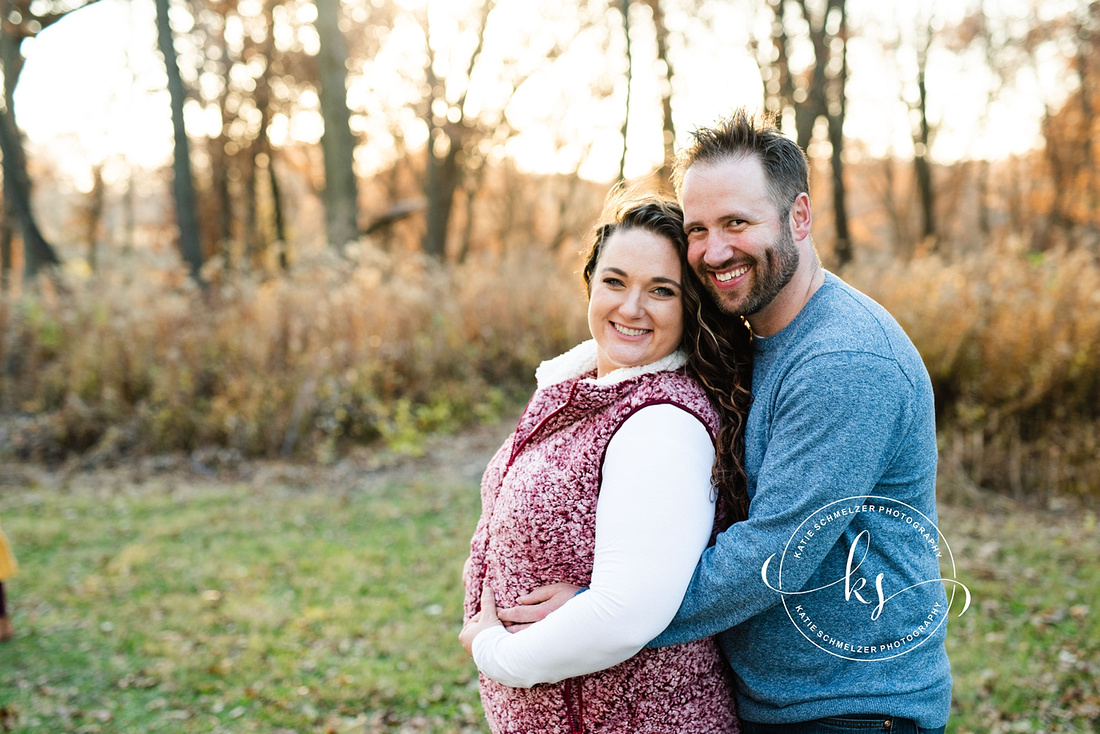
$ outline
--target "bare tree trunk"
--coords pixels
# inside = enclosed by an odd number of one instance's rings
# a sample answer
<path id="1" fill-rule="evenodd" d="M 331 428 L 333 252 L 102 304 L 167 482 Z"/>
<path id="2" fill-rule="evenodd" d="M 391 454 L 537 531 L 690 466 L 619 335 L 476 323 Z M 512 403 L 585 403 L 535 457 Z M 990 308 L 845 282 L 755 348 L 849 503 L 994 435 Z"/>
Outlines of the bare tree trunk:
<path id="1" fill-rule="evenodd" d="M 32 279 L 44 268 L 60 265 L 60 260 L 53 248 L 39 230 L 31 207 L 30 184 L 21 142 L 21 137 L 9 108 L 0 111 L 0 153 L 3 157 L 5 200 L 10 202 L 21 228 L 26 278 Z"/>
<path id="2" fill-rule="evenodd" d="M 441 260 L 446 257 L 446 243 L 455 195 L 460 179 L 460 171 L 457 161 L 457 148 L 448 146 L 442 156 L 437 153 L 429 157 L 427 229 L 424 246 L 424 253 Z"/>
<path id="3" fill-rule="evenodd" d="M 281 190 L 274 164 L 274 159 L 269 155 L 267 165 L 270 191 L 271 192 L 276 239 L 280 246 L 279 259 L 280 268 L 285 271 L 289 266 L 288 244 L 286 239 L 285 224 L 281 201 Z"/>
<path id="4" fill-rule="evenodd" d="M 244 237 L 242 260 L 246 267 L 252 267 L 253 259 L 260 250 L 260 245 L 262 238 L 259 229 L 258 200 L 259 158 L 259 150 L 260 146 L 258 140 L 254 140 L 248 147 L 246 154 L 247 166 L 244 170 L 244 211 L 245 217 L 243 238 Z"/>
<path id="5" fill-rule="evenodd" d="M 795 116 L 795 138 L 798 145 L 806 151 L 811 141 L 817 120 L 824 116 L 832 149 L 831 161 L 837 266 L 842 267 L 852 259 L 852 249 L 846 203 L 843 156 L 844 144 L 844 123 L 846 114 L 847 44 L 847 21 L 845 0 L 828 0 L 821 15 L 814 15 L 806 0 L 794 0 L 805 22 L 814 54 L 808 81 L 799 88 L 790 67 L 790 39 L 787 34 L 785 0 L 771 0 L 772 19 L 772 41 L 775 48 L 778 79 L 767 87 L 766 107 L 781 115 L 784 109 L 793 109 Z M 838 20 L 836 37 L 829 33 L 830 17 Z M 839 39 L 839 49 L 834 47 L 833 41 Z M 833 64 L 835 55 L 839 55 L 839 63 Z"/>
<path id="6" fill-rule="evenodd" d="M 13 232 L 10 225 L 11 213 L 5 200 L 0 210 L 6 214 L 0 222 L 0 292 L 7 292 L 11 285 L 11 274 L 13 269 L 12 254 L 12 248 Z"/>
<path id="7" fill-rule="evenodd" d="M 0 109 L 0 143 L 2 147 L 5 200 L 5 211 L 19 221 L 23 243 L 25 271 L 28 277 L 33 277 L 43 268 L 59 265 L 60 261 L 53 248 L 40 232 L 31 207 L 31 183 L 28 174 L 22 137 L 14 118 L 14 92 L 24 61 L 19 49 L 23 40 L 31 38 L 69 13 L 97 1 L 92 0 L 66 7 L 60 7 L 48 2 L 41 10 L 35 3 L 24 3 L 17 7 L 8 0 L 0 0 L 0 58 L 4 79 L 4 103 Z M 1 238 L 8 251 L 10 264 L 11 228 Z"/>
<path id="8" fill-rule="evenodd" d="M 772 40 L 776 55 L 775 65 L 778 71 L 778 92 L 776 96 L 768 100 L 767 108 L 777 116 L 777 123 L 781 124 L 783 111 L 794 106 L 795 86 L 789 63 L 789 38 L 786 33 L 785 24 L 785 0 L 770 0 L 770 4 L 773 13 L 772 28 Z"/>
<path id="9" fill-rule="evenodd" d="M 288 256 L 286 246 L 286 236 L 281 203 L 280 189 L 274 164 L 274 153 L 268 134 L 271 115 L 271 89 L 270 80 L 273 73 L 271 66 L 275 57 L 273 8 L 275 0 L 270 0 L 264 4 L 264 16 L 267 28 L 267 33 L 261 52 L 265 65 L 264 70 L 257 82 L 255 98 L 260 115 L 259 129 L 253 146 L 254 150 L 251 183 L 249 194 L 251 218 L 249 233 L 253 256 L 266 249 L 271 244 L 262 240 L 261 227 L 256 214 L 256 207 L 259 200 L 259 187 L 263 179 L 256 167 L 260 165 L 265 167 L 271 197 L 273 236 L 280 248 L 278 255 L 280 268 L 286 270 L 288 266 Z"/>
<path id="10" fill-rule="evenodd" d="M 6 209 L 19 224 L 23 245 L 24 267 L 27 278 L 32 278 L 43 268 L 60 264 L 59 258 L 51 245 L 40 232 L 31 205 L 31 184 L 27 169 L 22 137 L 14 119 L 14 92 L 19 75 L 23 67 L 23 58 L 19 50 L 21 39 L 10 35 L 5 25 L 12 13 L 18 13 L 8 0 L 0 0 L 0 16 L 5 22 L 0 24 L 0 60 L 4 73 L 4 101 L 0 111 L 0 152 L 3 156 L 4 199 Z"/>
<path id="11" fill-rule="evenodd" d="M 456 260 L 460 264 L 465 262 L 470 252 L 472 245 L 474 227 L 476 199 L 475 197 L 476 189 L 472 186 L 468 185 L 463 187 L 464 195 L 464 200 L 465 218 L 460 248 Z"/>
<path id="12" fill-rule="evenodd" d="M 127 160 L 127 171 L 125 189 L 122 202 L 123 214 L 123 240 L 121 249 L 124 254 L 129 254 L 132 250 L 135 239 L 136 222 L 135 211 L 135 201 L 133 179 L 133 169 Z"/>
<path id="13" fill-rule="evenodd" d="M 339 26 L 340 0 L 317 0 L 317 31 L 320 38 L 320 104 L 325 126 L 321 141 L 324 156 L 325 182 L 324 196 L 328 242 L 342 251 L 346 244 L 358 238 L 358 185 L 354 169 L 355 139 L 350 127 L 350 111 L 347 105 L 347 43 Z"/>
<path id="14" fill-rule="evenodd" d="M 827 111 L 829 137 L 832 150 L 831 159 L 835 237 L 835 253 L 837 268 L 842 268 L 850 262 L 853 256 L 846 202 L 846 189 L 844 179 L 844 164 L 843 160 L 844 142 L 843 128 L 846 117 L 847 42 L 847 27 L 846 10 L 843 0 L 839 4 L 840 20 L 838 34 L 842 44 L 840 70 L 832 81 L 833 93 Z"/>
<path id="15" fill-rule="evenodd" d="M 633 64 L 631 46 L 631 35 L 629 19 L 630 0 L 621 0 L 621 11 L 625 42 L 625 51 L 627 67 L 626 80 L 626 94 L 623 121 L 621 126 L 622 150 L 620 159 L 618 177 L 619 181 L 625 181 L 625 166 L 628 147 L 627 142 L 628 126 L 629 122 Z"/>
<path id="16" fill-rule="evenodd" d="M 98 269 L 98 244 L 101 238 L 102 221 L 105 199 L 104 184 L 102 174 L 102 163 L 92 166 L 93 184 L 88 212 L 87 227 L 87 238 L 88 250 L 87 261 L 90 269 L 94 271 Z"/>
<path id="17" fill-rule="evenodd" d="M 992 227 L 989 203 L 989 188 L 991 167 L 987 159 L 981 159 L 979 163 L 977 186 L 978 190 L 977 194 L 979 207 L 978 216 L 978 224 L 983 244 L 988 243 L 992 233 Z"/>
<path id="18" fill-rule="evenodd" d="M 1054 243 L 1053 237 L 1056 230 L 1070 231 L 1072 220 L 1067 211 L 1072 190 L 1068 184 L 1073 178 L 1075 170 L 1071 162 L 1066 160 L 1061 151 L 1063 144 L 1059 137 L 1058 126 L 1054 119 L 1054 113 L 1045 104 L 1042 129 L 1045 142 L 1044 155 L 1050 170 L 1053 187 L 1053 195 L 1048 216 L 1035 235 L 1035 247 L 1044 251 Z"/>
<path id="19" fill-rule="evenodd" d="M 179 234 L 179 246 L 182 258 L 189 267 L 191 276 L 201 283 L 201 270 L 203 259 L 195 203 L 195 194 L 190 161 L 189 144 L 185 126 L 183 113 L 186 94 L 179 69 L 168 12 L 169 0 L 156 0 L 158 36 L 158 45 L 165 61 L 171 104 L 174 137 L 173 190 Z"/>
<path id="20" fill-rule="evenodd" d="M 1089 8 L 1094 19 L 1092 23 L 1078 23 L 1078 44 L 1075 59 L 1075 65 L 1079 80 L 1079 92 L 1082 111 L 1081 157 L 1085 188 L 1084 205 L 1086 221 L 1095 232 L 1095 218 L 1098 202 L 1096 165 L 1094 158 L 1094 146 L 1092 130 L 1095 118 L 1090 57 L 1096 53 L 1093 28 L 1100 12 L 1100 2 L 1091 2 Z"/>
<path id="21" fill-rule="evenodd" d="M 669 35 L 661 0 L 647 0 L 653 17 L 657 47 L 657 58 L 664 66 L 664 78 L 661 90 L 662 116 L 662 129 L 664 156 L 658 175 L 662 186 L 668 187 L 675 154 L 676 131 L 672 113 L 673 66 L 669 57 Z"/>
<path id="22" fill-rule="evenodd" d="M 909 260 L 912 255 L 913 245 L 909 229 L 910 223 L 907 211 L 904 207 L 899 206 L 899 198 L 897 194 L 897 182 L 895 160 L 892 155 L 887 155 L 876 164 L 881 167 L 883 179 L 883 187 L 881 203 L 887 214 L 890 225 L 890 230 L 893 248 L 893 254 L 903 260 Z M 901 198 L 907 201 L 907 196 Z"/>
<path id="23" fill-rule="evenodd" d="M 829 45 L 825 29 L 829 13 L 835 5 L 834 0 L 830 0 L 819 22 L 815 24 L 813 16 L 806 4 L 806 0 L 796 0 L 809 29 L 810 38 L 814 51 L 814 62 L 811 72 L 810 82 L 804 90 L 805 100 L 800 103 L 795 99 L 796 141 L 803 150 L 807 149 L 812 138 L 814 127 L 818 118 L 827 114 L 826 85 L 826 70 L 829 59 Z"/>
<path id="24" fill-rule="evenodd" d="M 922 47 L 918 49 L 918 72 L 917 76 L 918 96 L 917 109 L 919 120 L 918 129 L 914 141 L 914 164 L 916 180 L 921 203 L 922 221 L 922 239 L 933 251 L 937 248 L 934 191 L 930 164 L 928 158 L 931 134 L 931 129 L 927 114 L 927 90 L 925 74 L 928 54 L 932 40 L 932 26 L 930 18 Z"/>
<path id="25" fill-rule="evenodd" d="M 451 112 L 457 112 L 457 119 L 443 118 L 438 118 L 433 111 L 433 103 L 437 98 L 446 101 L 444 87 L 433 71 L 434 53 L 431 43 L 431 30 L 425 13 L 421 18 L 427 53 L 425 76 L 431 93 L 425 118 L 429 132 L 426 155 L 426 178 L 425 189 L 427 201 L 426 230 L 422 243 L 423 253 L 440 260 L 445 259 L 447 239 L 456 192 L 463 182 L 466 172 L 459 161 L 471 124 L 465 116 L 466 89 L 454 105 L 447 104 Z M 483 49 L 484 32 L 496 0 L 484 0 L 479 16 L 478 41 L 467 65 L 465 77 L 467 81 L 471 79 Z"/>
<path id="26" fill-rule="evenodd" d="M 216 31 L 218 45 L 224 66 L 222 91 L 218 103 L 220 113 L 221 127 L 217 137 L 209 140 L 209 144 L 213 149 L 211 153 L 213 184 L 213 190 L 217 199 L 219 243 L 219 249 L 224 259 L 223 267 L 228 268 L 232 265 L 233 249 L 233 206 L 229 182 L 229 169 L 233 162 L 227 151 L 229 136 L 228 98 L 231 87 L 230 72 L 232 66 L 223 23 Z"/>
<path id="27" fill-rule="evenodd" d="M 426 196 L 427 200 L 426 229 L 422 245 L 425 254 L 442 261 L 446 256 L 447 235 L 453 205 L 454 193 L 458 185 L 457 147 L 461 145 L 459 134 L 448 134 L 448 121 L 437 122 L 430 103 L 427 115 L 429 131 L 426 155 Z M 443 95 L 442 87 L 433 70 L 434 54 L 429 46 L 426 73 L 428 84 L 432 91 L 432 100 Z"/>

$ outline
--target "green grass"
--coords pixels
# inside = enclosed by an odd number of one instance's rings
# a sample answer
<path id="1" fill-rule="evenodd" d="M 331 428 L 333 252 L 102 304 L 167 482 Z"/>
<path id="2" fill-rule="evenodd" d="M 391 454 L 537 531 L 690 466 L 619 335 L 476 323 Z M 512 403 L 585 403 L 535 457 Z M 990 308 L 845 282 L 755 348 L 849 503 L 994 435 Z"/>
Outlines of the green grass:
<path id="1" fill-rule="evenodd" d="M 941 506 L 941 528 L 951 544 L 961 578 L 973 593 L 973 606 L 960 618 L 951 617 L 946 644 L 955 680 L 952 721 L 947 731 L 959 734 L 995 734 L 999 732 L 1100 732 L 1100 533 L 1094 511 L 1067 507 L 1058 512 L 1041 511 L 986 495 L 981 507 Z"/>
<path id="2" fill-rule="evenodd" d="M 439 476 L 399 483 L 334 482 L 331 473 L 316 472 L 307 482 L 278 480 L 231 483 L 167 480 L 120 487 L 72 485 L 47 488 L 3 487 L 2 523 L 21 560 L 20 574 L 7 585 L 18 637 L 0 648 L 0 706 L 5 732 L 204 732 L 481 731 L 475 672 L 456 639 L 461 617 L 460 570 L 478 509 L 476 485 L 439 483 Z"/>
<path id="3" fill-rule="evenodd" d="M 235 482 L 184 472 L 115 471 L 66 475 L 10 467 L 0 474 L 0 519 L 21 561 L 21 573 L 7 585 L 18 637 L 0 646 L 0 732 L 485 732 L 473 668 L 457 643 L 461 595 L 459 574 L 478 509 L 476 467 L 485 457 L 460 451 L 431 468 L 379 473 L 351 465 L 312 469 L 260 464 L 239 469 Z M 950 622 L 948 644 L 955 677 L 955 703 L 949 733 L 1096 732 L 1100 715 L 1100 538 L 1095 514 L 1088 511 L 1041 511 L 983 497 L 976 503 L 943 503 L 939 515 L 963 580 L 974 594 L 973 608 Z"/>

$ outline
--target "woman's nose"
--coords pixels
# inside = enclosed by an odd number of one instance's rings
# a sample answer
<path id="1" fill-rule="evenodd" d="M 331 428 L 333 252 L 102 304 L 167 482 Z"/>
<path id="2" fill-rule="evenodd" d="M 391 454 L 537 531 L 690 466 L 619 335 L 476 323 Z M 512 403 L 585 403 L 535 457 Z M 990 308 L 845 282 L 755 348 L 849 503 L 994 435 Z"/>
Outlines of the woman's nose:
<path id="1" fill-rule="evenodd" d="M 624 316 L 635 318 L 642 316 L 645 310 L 644 305 L 644 294 L 637 290 L 633 290 L 626 294 L 624 300 L 619 309 Z"/>

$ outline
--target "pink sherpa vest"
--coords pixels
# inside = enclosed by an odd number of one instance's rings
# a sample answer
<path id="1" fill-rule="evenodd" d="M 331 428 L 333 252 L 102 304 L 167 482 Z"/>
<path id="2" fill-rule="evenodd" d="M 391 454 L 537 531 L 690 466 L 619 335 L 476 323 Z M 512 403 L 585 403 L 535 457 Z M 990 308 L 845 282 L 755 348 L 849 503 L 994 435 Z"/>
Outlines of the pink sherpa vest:
<path id="1" fill-rule="evenodd" d="M 465 580 L 467 618 L 478 611 L 483 581 L 488 582 L 500 607 L 514 606 L 518 596 L 538 586 L 561 581 L 587 586 L 591 579 L 595 540 L 595 516 L 605 447 L 630 414 L 650 404 L 673 404 L 697 416 L 714 437 L 720 421 L 701 387 L 681 369 L 642 374 L 613 384 L 595 384 L 594 372 L 541 388 L 534 394 L 516 429 L 489 464 L 482 481 L 483 512 L 474 535 Z M 607 670 L 529 689 L 507 687 L 481 676 L 481 698 L 493 734 L 562 733 L 725 733 L 738 731 L 730 684 L 715 642 L 707 639 L 682 645 L 641 651 L 634 657 Z"/>

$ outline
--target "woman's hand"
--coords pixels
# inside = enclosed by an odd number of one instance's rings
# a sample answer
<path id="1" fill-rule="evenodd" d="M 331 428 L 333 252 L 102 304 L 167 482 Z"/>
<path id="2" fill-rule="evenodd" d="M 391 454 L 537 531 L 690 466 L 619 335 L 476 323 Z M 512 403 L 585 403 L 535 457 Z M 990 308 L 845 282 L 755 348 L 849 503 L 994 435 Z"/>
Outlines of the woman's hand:
<path id="1" fill-rule="evenodd" d="M 459 636 L 460 641 L 466 652 L 472 656 L 472 647 L 474 639 L 480 631 L 496 626 L 502 626 L 501 622 L 497 615 L 496 601 L 492 591 L 487 585 L 483 590 L 481 598 L 481 610 L 470 619 L 464 626 Z"/>
<path id="2" fill-rule="evenodd" d="M 560 582 L 536 588 L 529 593 L 517 598 L 518 605 L 501 611 L 500 617 L 509 632 L 518 632 L 545 618 L 549 614 L 562 606 L 579 592 L 583 587 L 565 582 Z"/>

